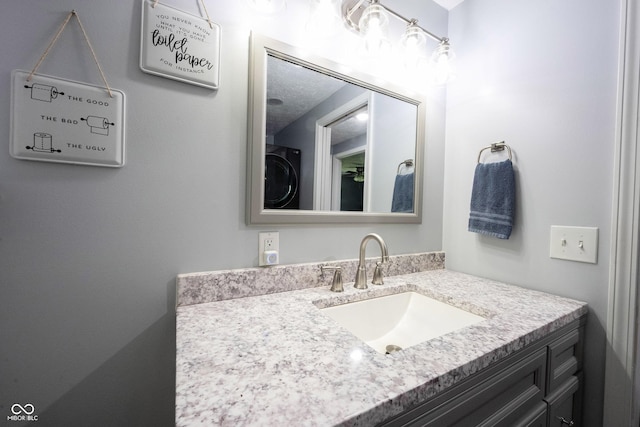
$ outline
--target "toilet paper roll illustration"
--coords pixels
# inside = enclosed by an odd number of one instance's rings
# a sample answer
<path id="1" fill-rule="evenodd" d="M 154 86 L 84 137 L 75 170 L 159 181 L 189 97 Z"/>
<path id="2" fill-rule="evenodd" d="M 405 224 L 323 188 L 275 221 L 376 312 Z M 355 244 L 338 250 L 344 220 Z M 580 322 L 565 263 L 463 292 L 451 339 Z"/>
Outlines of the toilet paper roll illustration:
<path id="1" fill-rule="evenodd" d="M 31 88 L 31 99 L 47 102 L 51 102 L 54 98 L 55 100 L 59 94 L 64 96 L 64 93 L 58 91 L 57 87 L 41 84 L 35 83 L 30 87 L 25 84 L 25 88 Z"/>
<path id="2" fill-rule="evenodd" d="M 33 134 L 33 146 L 27 146 L 26 148 L 34 151 L 35 152 L 42 152 L 53 153 L 55 152 L 60 153 L 61 151 L 53 147 L 52 140 L 52 135 L 47 133 L 41 132 L 37 132 Z"/>
<path id="3" fill-rule="evenodd" d="M 109 122 L 107 118 L 95 116 L 87 116 L 87 118 L 80 119 L 87 122 L 86 123 L 90 128 L 91 133 L 103 135 L 108 135 L 110 126 L 115 125 Z"/>

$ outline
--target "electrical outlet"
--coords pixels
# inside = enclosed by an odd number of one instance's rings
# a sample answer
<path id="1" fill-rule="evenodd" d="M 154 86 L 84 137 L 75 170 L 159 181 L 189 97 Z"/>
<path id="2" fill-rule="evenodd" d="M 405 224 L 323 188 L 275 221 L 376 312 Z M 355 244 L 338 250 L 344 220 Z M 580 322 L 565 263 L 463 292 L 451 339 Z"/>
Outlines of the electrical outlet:
<path id="1" fill-rule="evenodd" d="M 259 266 L 279 265 L 279 232 L 259 232 L 259 246 L 258 250 Z"/>
<path id="2" fill-rule="evenodd" d="M 569 260 L 588 263 L 597 263 L 598 245 L 598 227 L 592 227 L 551 226 L 550 237 L 550 257 L 552 258 Z"/>

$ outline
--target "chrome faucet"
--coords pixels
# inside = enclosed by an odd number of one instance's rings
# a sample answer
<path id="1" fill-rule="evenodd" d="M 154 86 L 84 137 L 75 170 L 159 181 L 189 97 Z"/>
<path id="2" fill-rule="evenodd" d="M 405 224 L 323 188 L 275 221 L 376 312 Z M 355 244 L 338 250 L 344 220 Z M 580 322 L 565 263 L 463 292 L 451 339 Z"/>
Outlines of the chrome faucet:
<path id="1" fill-rule="evenodd" d="M 381 262 L 377 262 L 372 282 L 372 284 L 379 285 L 383 284 L 383 280 L 381 264 L 388 261 L 388 249 L 382 237 L 374 233 L 370 233 L 365 236 L 360 244 L 359 259 L 359 263 L 356 275 L 354 287 L 358 289 L 367 289 L 366 276 L 365 253 L 366 245 L 370 239 L 376 240 L 379 244 L 381 249 Z"/>

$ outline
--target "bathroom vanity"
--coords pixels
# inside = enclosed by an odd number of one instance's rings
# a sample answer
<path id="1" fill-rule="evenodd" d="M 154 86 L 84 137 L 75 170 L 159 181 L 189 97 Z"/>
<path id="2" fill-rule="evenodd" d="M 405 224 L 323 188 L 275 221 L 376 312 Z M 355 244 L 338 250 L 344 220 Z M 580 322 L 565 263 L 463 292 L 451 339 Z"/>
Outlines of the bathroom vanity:
<path id="1" fill-rule="evenodd" d="M 583 326 L 579 320 L 568 325 L 536 343 L 526 350 L 516 352 L 504 360 L 472 376 L 431 399 L 421 403 L 378 425 L 384 426 L 457 426 L 468 425 L 497 426 L 529 426 L 533 427 L 556 426 L 582 426 L 581 375 Z"/>
<path id="2" fill-rule="evenodd" d="M 546 426 L 579 425 L 582 339 L 587 309 L 586 303 L 438 268 L 444 256 L 436 255 L 436 262 L 425 267 L 413 257 L 391 257 L 384 284 L 359 291 L 348 282 L 354 272 L 353 261 L 341 262 L 345 275 L 345 292 L 337 293 L 329 291 L 330 275 L 321 276 L 318 264 L 180 275 L 178 281 L 176 389 L 176 426 L 214 425 L 245 426 L 265 425 L 426 426 L 463 425 Z M 412 291 L 485 318 L 484 320 L 386 355 L 375 350 L 324 313 L 323 308 Z M 432 253 L 417 256 L 433 261 Z"/>

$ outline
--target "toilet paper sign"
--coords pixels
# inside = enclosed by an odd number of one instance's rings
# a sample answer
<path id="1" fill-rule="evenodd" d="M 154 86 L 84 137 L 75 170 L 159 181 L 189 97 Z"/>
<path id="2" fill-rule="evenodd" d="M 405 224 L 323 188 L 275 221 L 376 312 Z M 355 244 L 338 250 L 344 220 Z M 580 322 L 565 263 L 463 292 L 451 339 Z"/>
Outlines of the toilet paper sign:
<path id="1" fill-rule="evenodd" d="M 125 161 L 124 141 L 125 99 L 123 92 L 111 89 L 111 97 L 105 88 L 43 75 L 34 74 L 28 82 L 29 71 L 13 70 L 12 77 L 11 138 L 10 155 L 19 159 L 111 167 L 122 167 Z"/>
<path id="2" fill-rule="evenodd" d="M 142 5 L 140 68 L 145 72 L 212 89 L 218 89 L 219 83 L 220 29 L 219 25 L 197 16 L 179 10 L 155 1 L 143 0 Z"/>

